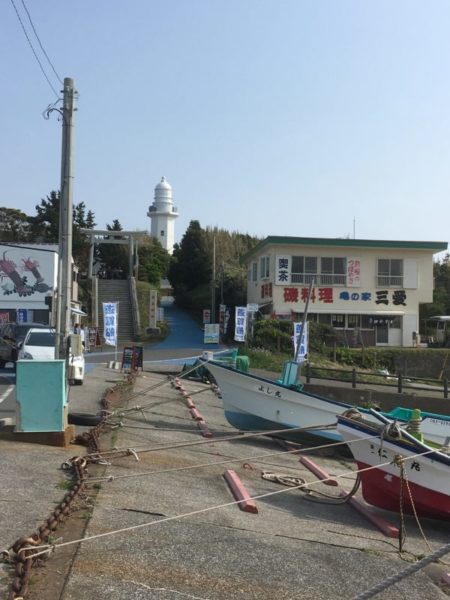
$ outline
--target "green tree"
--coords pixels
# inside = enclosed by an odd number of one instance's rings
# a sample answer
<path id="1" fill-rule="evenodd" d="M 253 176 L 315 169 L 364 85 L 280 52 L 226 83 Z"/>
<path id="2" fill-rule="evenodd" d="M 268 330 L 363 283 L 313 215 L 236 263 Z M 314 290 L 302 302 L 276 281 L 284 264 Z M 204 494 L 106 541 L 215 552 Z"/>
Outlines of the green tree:
<path id="1" fill-rule="evenodd" d="M 34 242 L 45 243 L 58 243 L 59 237 L 59 223 L 60 201 L 60 192 L 52 190 L 46 199 L 41 199 L 41 203 L 35 206 L 37 212 L 36 216 L 30 218 L 31 224 L 31 237 Z"/>
<path id="2" fill-rule="evenodd" d="M 161 278 L 166 277 L 170 261 L 170 255 L 162 246 L 158 239 L 148 236 L 139 238 L 138 254 L 139 258 L 138 280 L 142 281 L 146 281 L 159 288 Z"/>
<path id="3" fill-rule="evenodd" d="M 444 258 L 435 262 L 433 266 L 434 284 L 433 299 L 433 303 L 425 304 L 421 304 L 419 307 L 420 331 L 423 335 L 427 333 L 427 319 L 432 316 L 450 314 L 450 255 L 446 254 Z"/>
<path id="4" fill-rule="evenodd" d="M 201 285 L 211 281 L 212 270 L 212 266 L 209 253 L 206 244 L 205 234 L 197 220 L 192 220 L 183 237 L 180 245 L 175 244 L 172 258 L 169 270 L 168 276 L 176 297 L 180 297 L 187 292 Z"/>
<path id="5" fill-rule="evenodd" d="M 34 217 L 30 217 L 31 227 L 30 239 L 34 242 L 47 243 L 59 243 L 59 237 L 60 191 L 51 191 L 46 199 L 42 199 L 40 204 L 35 206 L 37 214 Z M 96 226 L 94 214 L 91 210 L 86 213 L 86 207 L 84 202 L 73 205 L 72 242 L 72 255 L 75 263 L 79 268 L 82 273 L 87 271 L 89 256 L 89 243 L 81 230 L 85 228 L 92 229 Z"/>
<path id="6" fill-rule="evenodd" d="M 128 250 L 127 245 L 119 244 L 106 243 L 99 246 L 98 259 L 107 273 L 122 273 L 122 277 L 128 275 Z M 126 237 L 120 235 L 120 233 L 123 229 L 118 219 L 114 219 L 112 225 L 107 224 L 107 230 L 118 234 L 105 236 L 104 240 L 124 240 Z"/>
<path id="7" fill-rule="evenodd" d="M 5 242 L 24 242 L 29 241 L 30 229 L 30 217 L 18 209 L 4 207 L 0 207 L 0 241 Z"/>

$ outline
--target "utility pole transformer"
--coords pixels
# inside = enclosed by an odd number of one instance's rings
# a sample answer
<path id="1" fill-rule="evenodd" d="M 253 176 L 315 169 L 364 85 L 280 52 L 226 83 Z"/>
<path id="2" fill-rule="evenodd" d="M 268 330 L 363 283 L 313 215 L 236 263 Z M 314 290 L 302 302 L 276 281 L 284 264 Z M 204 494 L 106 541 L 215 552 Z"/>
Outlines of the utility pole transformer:
<path id="1" fill-rule="evenodd" d="M 62 117 L 62 149 L 61 172 L 59 235 L 58 294 L 56 333 L 56 357 L 65 358 L 67 353 L 67 339 L 70 332 L 70 326 L 72 291 L 72 233 L 73 211 L 73 149 L 75 101 L 77 93 L 74 86 L 74 80 L 70 78 L 64 78 Z"/>

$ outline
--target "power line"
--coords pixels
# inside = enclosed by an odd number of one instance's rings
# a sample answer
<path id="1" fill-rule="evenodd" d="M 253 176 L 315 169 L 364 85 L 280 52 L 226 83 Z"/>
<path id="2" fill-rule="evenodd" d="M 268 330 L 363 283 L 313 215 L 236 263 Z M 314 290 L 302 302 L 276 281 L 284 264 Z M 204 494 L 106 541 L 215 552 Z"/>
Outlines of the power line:
<path id="1" fill-rule="evenodd" d="M 28 35 L 21 18 L 16 6 L 13 0 L 11 2 L 15 11 L 24 33 L 32 51 L 37 61 L 44 76 L 55 95 L 59 98 L 59 95 L 51 83 L 40 61 Z"/>
<path id="2" fill-rule="evenodd" d="M 21 0 L 23 6 L 26 12 L 32 28 L 41 49 L 45 56 L 55 75 L 61 84 L 64 85 L 62 80 L 51 61 L 44 48 L 38 35 L 34 25 L 27 7 L 24 0 Z"/>

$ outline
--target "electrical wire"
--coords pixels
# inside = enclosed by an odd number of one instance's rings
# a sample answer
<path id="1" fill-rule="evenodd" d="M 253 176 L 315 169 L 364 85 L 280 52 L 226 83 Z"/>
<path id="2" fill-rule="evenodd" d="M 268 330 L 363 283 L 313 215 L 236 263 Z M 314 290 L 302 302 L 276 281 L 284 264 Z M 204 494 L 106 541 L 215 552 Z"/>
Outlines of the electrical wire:
<path id="1" fill-rule="evenodd" d="M 61 78 L 57 72 L 53 64 L 44 48 L 38 35 L 32 20 L 28 9 L 26 5 L 24 0 L 21 0 L 23 6 L 26 12 L 32 28 L 36 38 L 37 39 L 41 49 L 53 71 L 55 75 L 61 84 L 63 86 L 63 82 Z"/>
<path id="2" fill-rule="evenodd" d="M 20 23 L 25 36 L 32 51 L 46 80 L 48 84 L 54 93 L 57 98 L 59 98 L 59 95 L 54 87 L 50 81 L 37 54 L 29 37 L 26 30 L 15 3 L 14 0 L 10 0 L 13 7 L 16 13 L 16 15 Z"/>

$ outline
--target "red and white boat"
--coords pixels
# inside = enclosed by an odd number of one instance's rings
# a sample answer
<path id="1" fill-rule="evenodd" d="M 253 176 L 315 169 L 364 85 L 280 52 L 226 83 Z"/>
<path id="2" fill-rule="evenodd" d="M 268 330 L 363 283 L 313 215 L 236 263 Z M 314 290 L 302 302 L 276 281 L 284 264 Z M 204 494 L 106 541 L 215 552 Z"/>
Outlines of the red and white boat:
<path id="1" fill-rule="evenodd" d="M 446 520 L 450 520 L 450 450 L 448 446 L 440 446 L 422 441 L 402 429 L 393 421 L 374 411 L 379 423 L 338 414 L 338 430 L 348 445 L 360 470 L 369 469 L 360 473 L 363 497 L 368 503 L 383 509 L 399 512 L 401 496 L 404 513 L 414 514 L 414 509 L 419 516 Z M 403 480 L 401 476 L 401 463 L 404 471 Z"/>

